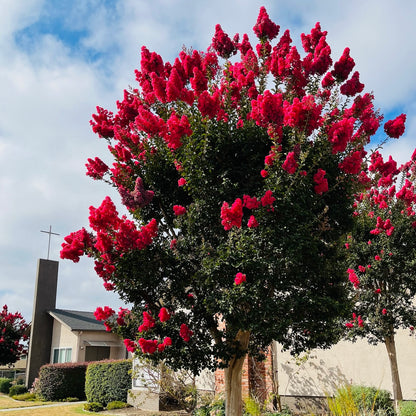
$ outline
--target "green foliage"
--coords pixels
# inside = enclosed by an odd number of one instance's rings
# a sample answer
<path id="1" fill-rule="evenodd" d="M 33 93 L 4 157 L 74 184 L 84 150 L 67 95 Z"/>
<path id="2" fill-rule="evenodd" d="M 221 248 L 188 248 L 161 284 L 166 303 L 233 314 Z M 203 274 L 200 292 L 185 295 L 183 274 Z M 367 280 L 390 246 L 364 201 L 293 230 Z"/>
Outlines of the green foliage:
<path id="1" fill-rule="evenodd" d="M 127 392 L 131 387 L 132 380 L 131 375 L 132 364 L 131 360 L 121 360 L 119 361 L 103 361 L 89 364 L 86 374 L 85 389 L 86 398 L 90 402 L 97 402 L 101 403 L 105 406 L 112 401 L 118 401 L 127 402 Z"/>
<path id="2" fill-rule="evenodd" d="M 62 400 L 70 396 L 77 397 L 81 400 L 85 400 L 85 375 L 88 363 L 65 363 L 63 364 L 50 364 L 42 366 L 39 373 L 39 379 L 36 384 L 35 392 L 42 400 L 51 401 L 57 401 Z"/>
<path id="3" fill-rule="evenodd" d="M 338 388 L 333 398 L 328 398 L 328 405 L 332 416 L 358 416 L 367 415 L 394 416 L 394 411 L 393 404 L 389 392 L 385 390 L 380 390 L 374 387 L 370 387 L 357 385 L 348 385 Z"/>
<path id="4" fill-rule="evenodd" d="M 11 397 L 15 400 L 22 401 L 36 401 L 37 399 L 37 397 L 35 393 L 25 392 L 27 393 L 25 393 L 14 395 Z"/>
<path id="5" fill-rule="evenodd" d="M 121 401 L 111 401 L 113 402 L 109 402 L 106 407 L 107 410 L 120 409 L 122 409 L 128 407 L 130 406 L 126 403 Z"/>
<path id="6" fill-rule="evenodd" d="M 2 377 L 1 379 L 0 377 L 0 393 L 8 394 L 11 386 L 12 379 Z"/>
<path id="7" fill-rule="evenodd" d="M 217 397 L 213 399 L 211 403 L 201 406 L 195 409 L 192 413 L 193 416 L 225 416 L 225 403 L 224 399 L 220 397 Z"/>
<path id="8" fill-rule="evenodd" d="M 11 397 L 22 394 L 27 392 L 27 388 L 23 385 L 17 384 L 13 385 L 12 385 L 9 390 L 9 396 Z"/>
<path id="9" fill-rule="evenodd" d="M 92 412 L 99 412 L 103 410 L 104 410 L 104 406 L 101 403 L 97 402 L 90 402 L 84 404 L 84 410 Z"/>
<path id="10" fill-rule="evenodd" d="M 416 415 L 416 402 L 412 401 L 402 401 L 399 405 L 399 416 L 412 416 Z"/>
<path id="11" fill-rule="evenodd" d="M 257 400 L 251 396 L 250 396 L 244 399 L 244 410 L 245 414 L 252 416 L 260 416 L 263 412 L 263 407 L 261 403 Z"/>

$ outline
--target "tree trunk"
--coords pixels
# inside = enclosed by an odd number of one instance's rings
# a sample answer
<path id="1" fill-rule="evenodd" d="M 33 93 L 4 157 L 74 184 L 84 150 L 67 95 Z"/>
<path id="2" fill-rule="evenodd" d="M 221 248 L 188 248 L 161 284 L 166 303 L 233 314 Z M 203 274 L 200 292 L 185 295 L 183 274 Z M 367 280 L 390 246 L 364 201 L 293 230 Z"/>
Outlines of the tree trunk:
<path id="1" fill-rule="evenodd" d="M 402 401 L 403 399 L 400 381 L 397 359 L 394 334 L 385 337 L 385 343 L 388 354 L 389 359 L 392 378 L 393 388 L 393 396 L 396 410 L 398 406 L 398 402 Z"/>
<path id="2" fill-rule="evenodd" d="M 232 358 L 224 372 L 225 380 L 225 398 L 226 416 L 241 416 L 243 408 L 242 407 L 242 369 L 246 354 L 238 358 Z M 237 334 L 236 339 L 240 344 L 239 349 L 243 351 L 247 349 L 248 346 L 250 333 L 247 331 L 239 331 Z"/>

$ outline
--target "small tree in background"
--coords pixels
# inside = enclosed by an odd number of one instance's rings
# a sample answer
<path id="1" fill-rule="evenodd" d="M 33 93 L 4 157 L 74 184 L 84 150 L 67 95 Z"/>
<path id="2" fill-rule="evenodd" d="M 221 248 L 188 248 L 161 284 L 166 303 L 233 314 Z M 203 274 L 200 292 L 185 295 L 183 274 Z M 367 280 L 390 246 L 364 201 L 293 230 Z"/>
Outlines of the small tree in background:
<path id="1" fill-rule="evenodd" d="M 106 181 L 117 188 L 132 219 L 118 215 L 114 203 L 107 197 L 99 208 L 90 207 L 90 232 L 84 228 L 66 237 L 60 257 L 77 261 L 83 253 L 95 259 L 95 269 L 108 290 L 115 290 L 123 300 L 134 305 L 132 312 L 121 309 L 116 323 L 111 320 L 114 311 L 107 307 L 98 309 L 95 316 L 123 333 L 127 349 L 157 361 L 162 360 L 173 369 L 185 368 L 196 374 L 204 368 L 225 367 L 226 414 L 241 414 L 241 369 L 247 352 L 259 358 L 273 339 L 295 352 L 318 346 L 327 347 L 339 338 L 337 320 L 346 308 L 345 279 L 339 257 L 340 238 L 351 228 L 353 195 L 363 186 L 364 147 L 380 126 L 381 116 L 375 111 L 371 94 L 359 95 L 364 90 L 347 47 L 334 66 L 326 36 L 318 23 L 302 40 L 305 56 L 301 57 L 287 30 L 273 46 L 279 30 L 262 6 L 254 29 L 258 42 L 253 48 L 247 35 L 230 37 L 217 24 L 212 43 L 206 52 L 183 50 L 173 63 L 164 62 L 158 54 L 142 47 L 140 70 L 135 71 L 138 87 L 124 92 L 123 100 L 117 102 L 117 115 L 98 107 L 91 123 L 94 131 L 107 140 L 114 162 L 111 168 L 98 158 L 88 160 L 88 176 Z M 229 60 L 238 51 L 241 59 Z"/>
<path id="2" fill-rule="evenodd" d="M 372 344 L 385 343 L 390 363 L 395 401 L 402 400 L 402 396 L 395 344 L 395 336 L 397 329 L 401 328 L 413 330 L 416 325 L 416 307 L 415 303 L 416 287 L 416 219 L 415 214 L 416 194 L 415 190 L 416 170 L 416 150 L 409 162 L 399 167 L 391 157 L 385 162 L 379 152 L 373 152 L 369 172 L 373 186 L 363 193 L 356 196 L 354 228 L 346 243 L 349 264 L 348 273 L 351 283 L 354 311 L 351 322 L 347 322 L 348 338 L 364 337 Z M 391 130 L 391 126 L 386 122 L 386 131 L 393 137 L 397 137 L 404 132 L 404 115 L 395 120 L 397 130 Z"/>
<path id="3" fill-rule="evenodd" d="M 14 364 L 19 359 L 21 355 L 26 353 L 24 342 L 28 339 L 27 330 L 28 325 L 19 312 L 11 313 L 8 310 L 8 306 L 4 305 L 2 310 L 0 313 L 0 365 Z"/>

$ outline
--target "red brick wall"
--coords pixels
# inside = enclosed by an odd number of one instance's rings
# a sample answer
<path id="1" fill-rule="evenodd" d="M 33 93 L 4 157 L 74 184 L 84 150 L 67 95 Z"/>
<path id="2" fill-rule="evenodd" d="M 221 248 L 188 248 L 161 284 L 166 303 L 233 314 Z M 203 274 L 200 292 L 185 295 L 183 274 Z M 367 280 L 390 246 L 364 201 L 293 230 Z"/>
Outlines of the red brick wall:
<path id="1" fill-rule="evenodd" d="M 263 402 L 268 398 L 268 394 L 272 392 L 272 358 L 271 349 L 269 348 L 266 356 L 266 360 L 261 362 L 257 361 L 252 357 L 248 356 L 244 362 L 242 372 L 242 390 L 243 398 L 250 395 L 257 398 Z M 216 394 L 224 392 L 224 369 L 217 369 L 215 373 L 215 390 Z"/>

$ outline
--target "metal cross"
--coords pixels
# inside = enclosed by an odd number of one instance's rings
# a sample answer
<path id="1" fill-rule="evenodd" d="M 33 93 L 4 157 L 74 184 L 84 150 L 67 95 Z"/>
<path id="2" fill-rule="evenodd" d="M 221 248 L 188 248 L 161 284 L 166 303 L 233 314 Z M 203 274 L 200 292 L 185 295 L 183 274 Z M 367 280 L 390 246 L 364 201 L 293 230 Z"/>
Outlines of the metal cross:
<path id="1" fill-rule="evenodd" d="M 49 234 L 48 249 L 48 253 L 47 258 L 49 261 L 50 246 L 51 241 L 51 237 L 52 233 L 54 235 L 58 235 L 58 236 L 61 234 L 53 233 L 51 230 L 52 228 L 50 224 L 49 231 L 47 231 L 41 230 L 41 232 Z"/>

